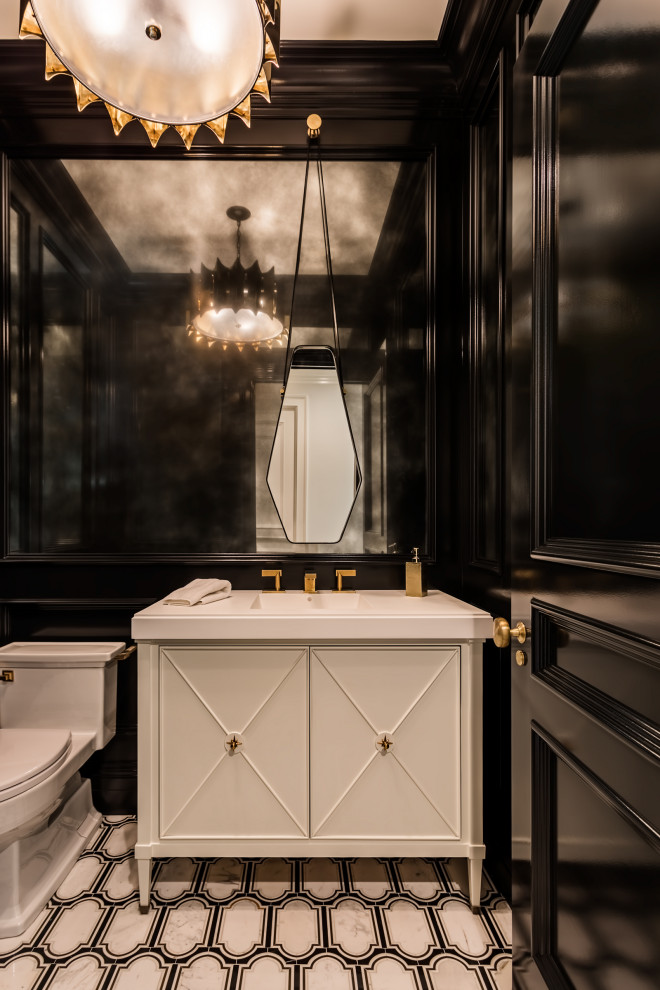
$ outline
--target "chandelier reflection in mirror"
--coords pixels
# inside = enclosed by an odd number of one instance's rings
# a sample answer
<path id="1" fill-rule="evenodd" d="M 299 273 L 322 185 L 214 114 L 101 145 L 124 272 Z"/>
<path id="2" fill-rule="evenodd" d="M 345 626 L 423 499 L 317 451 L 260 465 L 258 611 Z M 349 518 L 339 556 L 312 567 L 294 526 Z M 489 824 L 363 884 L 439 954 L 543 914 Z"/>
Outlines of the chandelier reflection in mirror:
<path id="1" fill-rule="evenodd" d="M 291 354 L 288 337 L 281 405 L 267 472 L 267 484 L 287 540 L 292 543 L 317 544 L 337 544 L 344 534 L 361 485 L 362 478 L 346 403 L 342 372 L 324 184 L 319 142 L 321 119 L 317 114 L 308 118 L 308 148 L 297 255 L 291 298 L 291 332 L 293 332 L 293 313 L 300 260 L 311 152 L 315 148 L 326 266 L 329 286 L 334 338 L 334 347 L 308 344 L 295 347 Z"/>
<path id="2" fill-rule="evenodd" d="M 79 111 L 95 101 L 105 103 L 116 135 L 132 120 L 140 120 L 153 147 L 170 126 L 177 131 L 188 149 L 203 123 L 223 142 L 230 113 L 250 124 L 252 92 L 270 101 L 271 66 L 278 63 L 280 0 L 159 0 L 155 5 L 152 0 L 21 0 L 20 38 L 42 38 L 46 43 L 46 80 L 65 73 L 73 78 Z"/>
<path id="3" fill-rule="evenodd" d="M 201 274 L 193 277 L 193 291 L 196 313 L 188 327 L 188 332 L 197 342 L 206 341 L 209 347 L 219 342 L 225 350 L 229 344 L 235 344 L 241 352 L 246 343 L 257 350 L 261 343 L 271 348 L 274 343 L 281 346 L 288 335 L 277 315 L 277 290 L 274 268 L 262 273 L 259 262 L 255 261 L 248 269 L 243 266 L 241 260 L 241 224 L 251 216 L 250 211 L 243 206 L 231 206 L 226 215 L 237 224 L 236 245 L 237 255 L 233 265 L 229 268 L 217 258 L 214 270 L 201 265 Z"/>

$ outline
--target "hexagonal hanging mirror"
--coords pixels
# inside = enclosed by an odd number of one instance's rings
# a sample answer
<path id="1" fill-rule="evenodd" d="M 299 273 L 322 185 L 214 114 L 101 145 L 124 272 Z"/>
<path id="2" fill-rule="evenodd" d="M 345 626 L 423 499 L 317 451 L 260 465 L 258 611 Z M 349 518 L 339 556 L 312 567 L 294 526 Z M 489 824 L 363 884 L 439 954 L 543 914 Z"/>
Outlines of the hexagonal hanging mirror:
<path id="1" fill-rule="evenodd" d="M 267 473 L 267 483 L 286 536 L 290 543 L 336 543 L 342 538 L 361 485 L 361 473 L 334 350 L 330 346 L 302 345 L 293 350 Z"/>

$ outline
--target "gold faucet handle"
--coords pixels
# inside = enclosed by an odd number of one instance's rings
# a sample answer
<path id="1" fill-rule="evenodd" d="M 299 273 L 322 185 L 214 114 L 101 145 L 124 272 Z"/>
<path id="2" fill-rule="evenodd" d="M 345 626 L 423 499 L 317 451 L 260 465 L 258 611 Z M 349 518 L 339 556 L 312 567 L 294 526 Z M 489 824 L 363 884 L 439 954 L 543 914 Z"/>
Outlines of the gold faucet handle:
<path id="1" fill-rule="evenodd" d="M 336 569 L 337 586 L 334 592 L 341 592 L 345 593 L 350 592 L 355 592 L 355 589 L 349 588 L 343 588 L 343 577 L 356 577 L 356 569 Z"/>
<path id="2" fill-rule="evenodd" d="M 281 587 L 281 582 L 282 570 L 277 570 L 274 569 L 270 570 L 262 570 L 262 577 L 275 577 L 275 584 L 274 588 L 264 589 L 264 593 L 277 593 L 285 591 Z"/>
<path id="3" fill-rule="evenodd" d="M 314 572 L 306 572 L 304 576 L 304 590 L 306 594 L 316 594 L 316 586 L 315 588 L 317 574 Z"/>

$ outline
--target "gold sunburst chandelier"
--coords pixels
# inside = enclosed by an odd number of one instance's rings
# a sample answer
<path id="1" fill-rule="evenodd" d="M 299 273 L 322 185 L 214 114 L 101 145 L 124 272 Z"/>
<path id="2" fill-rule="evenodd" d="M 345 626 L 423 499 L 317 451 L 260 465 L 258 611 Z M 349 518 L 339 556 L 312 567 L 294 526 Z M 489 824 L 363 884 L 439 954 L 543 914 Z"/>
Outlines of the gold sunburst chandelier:
<path id="1" fill-rule="evenodd" d="M 278 65 L 280 0 L 98 0 L 21 0 L 20 38 L 42 38 L 46 44 L 46 80 L 65 73 L 73 78 L 79 111 L 97 101 L 106 105 L 116 136 L 132 119 L 141 122 L 154 148 L 169 126 L 176 130 L 189 150 L 198 128 L 205 124 L 223 143 L 230 113 L 250 126 L 252 92 L 270 101 L 270 80 L 272 64 Z"/>

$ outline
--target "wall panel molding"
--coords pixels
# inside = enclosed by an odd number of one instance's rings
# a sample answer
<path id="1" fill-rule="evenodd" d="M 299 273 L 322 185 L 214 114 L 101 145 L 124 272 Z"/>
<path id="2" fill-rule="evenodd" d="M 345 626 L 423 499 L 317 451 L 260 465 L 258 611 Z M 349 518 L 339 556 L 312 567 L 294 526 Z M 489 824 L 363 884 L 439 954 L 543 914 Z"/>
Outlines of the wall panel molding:
<path id="1" fill-rule="evenodd" d="M 470 467 L 469 530 L 469 564 L 501 576 L 503 568 L 504 519 L 503 465 L 504 459 L 504 334 L 506 277 L 505 268 L 506 164 L 506 53 L 502 52 L 481 104 L 471 124 L 470 211 L 470 293 L 469 382 L 470 398 L 469 463 Z"/>
<path id="2" fill-rule="evenodd" d="M 534 324 L 533 385 L 534 408 L 532 445 L 533 451 L 532 474 L 532 556 L 540 559 L 595 568 L 605 571 L 653 575 L 660 570 L 660 542 L 575 536 L 555 532 L 556 507 L 553 503 L 553 464 L 557 455 L 554 447 L 559 389 L 556 354 L 560 319 L 558 296 L 559 288 L 559 241 L 562 210 L 559 193 L 560 157 L 560 74 L 573 48 L 598 4 L 594 0 L 570 0 L 539 58 L 533 81 L 534 130 L 534 203 L 533 320 Z"/>

